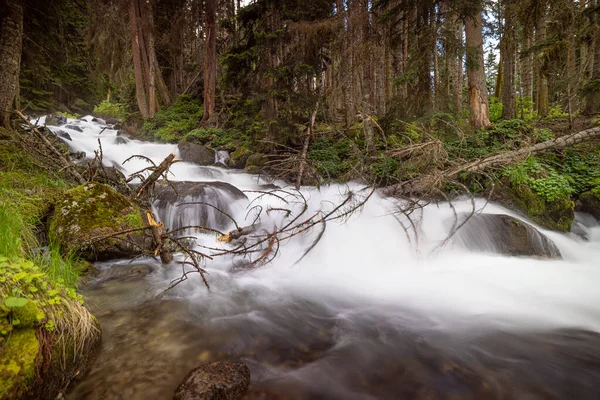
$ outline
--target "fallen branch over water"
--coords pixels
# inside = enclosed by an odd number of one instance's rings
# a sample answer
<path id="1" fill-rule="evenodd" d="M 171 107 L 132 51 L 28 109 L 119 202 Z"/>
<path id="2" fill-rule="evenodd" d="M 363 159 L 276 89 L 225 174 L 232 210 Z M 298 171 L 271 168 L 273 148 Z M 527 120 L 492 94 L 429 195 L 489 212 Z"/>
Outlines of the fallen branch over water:
<path id="1" fill-rule="evenodd" d="M 454 178 L 459 174 L 465 172 L 482 172 L 487 169 L 520 161 L 531 155 L 542 153 L 551 150 L 561 149 L 593 139 L 600 138 L 600 127 L 596 127 L 576 133 L 559 137 L 554 139 L 519 149 L 502 153 L 461 165 L 450 169 L 427 175 L 380 189 L 382 193 L 387 196 L 406 196 L 427 195 L 437 191 L 443 183 Z"/>

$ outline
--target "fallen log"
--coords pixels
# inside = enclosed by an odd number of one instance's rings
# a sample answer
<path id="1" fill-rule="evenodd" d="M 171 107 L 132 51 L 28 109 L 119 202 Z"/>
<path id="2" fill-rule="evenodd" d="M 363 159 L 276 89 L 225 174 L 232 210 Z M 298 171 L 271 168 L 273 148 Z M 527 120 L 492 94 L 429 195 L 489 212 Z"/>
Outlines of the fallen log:
<path id="1" fill-rule="evenodd" d="M 156 181 L 162 177 L 167 179 L 167 174 L 169 169 L 172 165 L 180 160 L 175 160 L 175 154 L 169 154 L 157 167 L 153 167 L 147 168 L 153 171 L 143 182 L 138 189 L 136 197 L 140 197 L 141 195 L 146 193 L 149 189 Z"/>
<path id="2" fill-rule="evenodd" d="M 438 188 L 444 181 L 451 179 L 464 172 L 481 172 L 489 168 L 505 165 L 525 159 L 531 155 L 542 153 L 551 150 L 561 149 L 593 139 L 600 138 L 600 127 L 595 127 L 576 133 L 563 136 L 530 146 L 515 150 L 506 152 L 481 159 L 447 170 L 432 174 L 428 174 L 421 177 L 382 188 L 381 193 L 386 196 L 404 196 L 428 194 L 434 189 Z"/>
<path id="3" fill-rule="evenodd" d="M 46 149 L 50 153 L 54 156 L 58 165 L 57 169 L 61 170 L 65 170 L 69 172 L 72 176 L 75 179 L 81 184 L 85 184 L 87 181 L 79 173 L 75 168 L 75 165 L 70 162 L 45 136 L 45 135 L 36 128 L 18 109 L 15 113 L 22 119 L 32 132 L 42 143 L 41 143 Z"/>

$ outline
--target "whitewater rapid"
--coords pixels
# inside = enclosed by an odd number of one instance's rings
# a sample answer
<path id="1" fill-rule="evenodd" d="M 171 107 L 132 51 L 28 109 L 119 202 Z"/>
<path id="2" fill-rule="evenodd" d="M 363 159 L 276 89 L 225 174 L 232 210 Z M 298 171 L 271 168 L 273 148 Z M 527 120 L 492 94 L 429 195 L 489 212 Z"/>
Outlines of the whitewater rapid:
<path id="1" fill-rule="evenodd" d="M 330 223 L 322 240 L 305 258 L 296 262 L 312 238 L 303 236 L 285 243 L 273 263 L 250 272 L 238 273 L 230 272 L 232 259 L 225 258 L 206 263 L 212 290 L 207 292 L 196 277 L 182 284 L 168 295 L 190 300 L 192 304 L 211 302 L 201 313 L 216 319 L 241 317 L 254 318 L 250 305 L 256 303 L 283 305 L 292 299 L 304 298 L 338 307 L 341 314 L 375 307 L 387 310 L 388 315 L 412 315 L 416 323 L 439 329 L 470 329 L 474 326 L 498 326 L 506 328 L 574 327 L 600 331 L 600 264 L 600 226 L 587 227 L 588 241 L 572 234 L 562 234 L 537 228 L 553 241 L 563 255 L 563 260 L 546 260 L 471 252 L 451 245 L 438 249 L 452 225 L 454 212 L 447 203 L 429 204 L 418 216 L 418 231 L 407 234 L 392 214 L 397 203 L 375 194 L 361 210 L 342 223 Z M 101 139 L 105 165 L 119 167 L 126 175 L 148 166 L 144 161 L 135 159 L 123 165 L 123 160 L 140 153 L 158 163 L 171 153 L 178 154 L 177 145 L 153 143 L 128 139 L 85 116 L 84 120 L 69 120 L 69 124 L 77 124 L 84 132 L 61 127 L 50 127 L 53 131 L 62 130 L 68 132 L 73 141 L 66 141 L 73 151 L 84 151 L 90 158 Z M 224 181 L 244 191 L 257 190 L 262 184 L 273 183 L 284 187 L 284 182 L 271 182 L 261 177 L 215 167 L 202 167 L 181 161 L 172 167 L 171 181 Z M 348 187 L 344 185 L 329 185 L 319 188 L 301 188 L 312 210 L 329 207 L 342 199 Z M 180 274 L 179 268 L 167 268 L 152 278 L 156 294 Z M 475 202 L 478 213 L 505 214 L 527 221 L 512 211 L 480 199 Z M 248 201 L 241 200 L 233 206 L 236 220 L 244 221 Z M 453 203 L 457 211 L 470 212 L 472 207 L 470 199 Z M 199 235 L 200 243 L 215 245 L 214 235 Z M 278 206 L 277 199 L 263 197 L 262 205 Z M 250 202 L 256 197 L 256 193 L 247 192 Z M 349 188 L 358 189 L 360 184 L 350 183 Z"/>

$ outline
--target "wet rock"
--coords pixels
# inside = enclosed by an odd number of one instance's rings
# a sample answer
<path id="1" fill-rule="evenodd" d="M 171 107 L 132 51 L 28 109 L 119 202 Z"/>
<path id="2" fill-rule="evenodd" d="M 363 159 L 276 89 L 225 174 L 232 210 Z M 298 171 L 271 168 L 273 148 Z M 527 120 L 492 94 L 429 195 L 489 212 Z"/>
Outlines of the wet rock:
<path id="1" fill-rule="evenodd" d="M 233 400 L 242 399 L 248 390 L 250 383 L 250 372 L 247 366 L 241 363 L 235 362 L 224 361 L 222 362 L 216 362 L 200 366 L 189 373 L 175 392 L 174 400 Z"/>
<path id="2" fill-rule="evenodd" d="M 244 168 L 246 172 L 251 173 L 260 173 L 262 168 L 265 164 L 267 160 L 264 154 L 258 153 L 250 155 L 247 160 Z"/>
<path id="3" fill-rule="evenodd" d="M 216 181 L 217 182 L 191 182 L 185 181 L 171 182 L 172 186 L 163 181 L 158 181 L 155 186 L 154 193 L 157 200 L 164 203 L 172 203 L 184 197 L 196 197 L 211 196 L 213 189 L 227 194 L 234 199 L 246 199 L 247 197 L 242 191 L 229 183 Z"/>
<path id="4" fill-rule="evenodd" d="M 45 125 L 57 126 L 61 126 L 67 123 L 67 119 L 65 116 L 58 114 L 51 114 L 46 117 Z"/>
<path id="5" fill-rule="evenodd" d="M 169 229 L 178 229 L 186 226 L 195 225 L 208 226 L 215 229 L 225 229 L 231 224 L 231 220 L 224 214 L 209 206 L 200 204 L 179 205 L 183 203 L 203 202 L 207 203 L 230 215 L 233 213 L 232 205 L 238 200 L 247 198 L 244 193 L 234 186 L 224 182 L 171 182 L 173 187 L 162 181 L 158 181 L 154 189 L 154 205 L 158 213 L 158 217 Z"/>
<path id="6" fill-rule="evenodd" d="M 549 238 L 529 224 L 507 215 L 495 214 L 475 214 L 469 218 L 456 234 L 455 243 L 472 251 L 490 252 L 510 256 L 523 256 L 547 258 L 562 258 L 559 250 Z M 463 219 L 468 217 L 463 215 Z"/>
<path id="7" fill-rule="evenodd" d="M 71 159 L 76 161 L 85 159 L 86 155 L 86 152 L 82 151 L 78 151 L 80 152 L 71 152 L 70 155 Z"/>
<path id="8" fill-rule="evenodd" d="M 130 140 L 125 137 L 121 136 L 117 136 L 116 141 L 115 139 L 115 144 L 121 145 L 126 144 L 129 142 L 129 141 Z"/>
<path id="9" fill-rule="evenodd" d="M 122 282 L 133 281 L 137 280 L 146 276 L 153 272 L 155 269 L 152 265 L 146 264 L 128 264 L 122 266 L 107 268 L 99 268 L 91 267 L 81 282 L 80 281 L 81 287 L 88 289 L 96 288 L 107 282 L 117 280 Z"/>
<path id="10" fill-rule="evenodd" d="M 188 162 L 194 163 L 200 165 L 212 165 L 215 160 L 215 152 L 205 146 L 189 142 L 183 141 L 179 143 L 178 147 L 180 154 L 182 160 Z"/>
<path id="11" fill-rule="evenodd" d="M 60 138 L 65 139 L 69 141 L 73 141 L 72 140 L 71 136 L 67 132 L 60 130 L 59 130 L 55 132 L 56 136 L 57 136 Z"/>
<path id="12" fill-rule="evenodd" d="M 142 211 L 131 199 L 119 193 L 107 185 L 96 183 L 89 183 L 65 192 L 63 199 L 57 203 L 49 221 L 49 238 L 59 245 L 65 252 L 76 251 L 84 258 L 88 260 L 104 260 L 108 259 L 132 257 L 140 254 L 140 248 L 151 249 L 151 240 L 141 231 L 122 236 L 126 241 L 110 236 L 127 229 L 141 228 L 145 226 Z"/>
<path id="13" fill-rule="evenodd" d="M 64 127 L 78 132 L 83 132 L 82 128 L 78 127 L 80 126 L 74 125 L 70 124 L 72 125 L 67 125 Z"/>
<path id="14" fill-rule="evenodd" d="M 131 194 L 131 187 L 127 184 L 125 175 L 115 166 L 99 166 L 95 159 L 86 159 L 77 164 L 77 168 L 80 173 L 85 179 L 90 180 L 108 185 L 112 187 L 122 194 L 127 195 Z"/>
<path id="15" fill-rule="evenodd" d="M 600 199 L 592 191 L 588 191 L 581 194 L 578 199 L 576 203 L 576 211 L 583 212 L 589 214 L 593 216 L 600 221 Z"/>

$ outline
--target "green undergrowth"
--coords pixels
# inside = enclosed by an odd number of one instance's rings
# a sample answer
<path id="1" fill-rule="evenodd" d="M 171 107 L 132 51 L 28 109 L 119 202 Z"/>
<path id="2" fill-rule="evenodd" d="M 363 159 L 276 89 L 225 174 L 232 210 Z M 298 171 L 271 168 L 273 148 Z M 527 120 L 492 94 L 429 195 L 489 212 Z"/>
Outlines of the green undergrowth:
<path id="1" fill-rule="evenodd" d="M 45 361 L 53 364 L 56 369 L 65 368 L 66 362 L 73 362 L 61 358 L 80 354 L 97 341 L 99 330 L 97 322 L 83 305 L 83 299 L 74 289 L 55 277 L 51 277 L 47 271 L 37 263 L 19 258 L 8 258 L 0 255 L 0 398 L 19 398 L 33 389 L 36 379 L 40 372 L 38 368 L 43 360 L 51 354 L 55 360 L 49 359 Z M 69 346 L 58 352 L 49 344 L 68 340 Z M 47 341 L 41 342 L 38 337 L 45 337 Z"/>
<path id="2" fill-rule="evenodd" d="M 60 200 L 71 185 L 65 181 L 36 166 L 29 157 L 12 140 L 0 140 L 0 256 L 12 258 L 21 257 L 33 260 L 56 282 L 61 280 L 71 286 L 76 284 L 79 274 L 86 267 L 72 254 L 63 255 L 58 247 L 45 241 L 45 227 L 46 219 L 56 202 Z"/>
<path id="3" fill-rule="evenodd" d="M 146 136 L 165 142 L 178 142 L 188 133 L 198 127 L 202 118 L 203 112 L 202 102 L 189 95 L 182 95 L 171 106 L 164 108 L 157 112 L 153 120 L 148 119 L 144 122 L 143 131 Z"/>
<path id="4" fill-rule="evenodd" d="M 128 115 L 126 105 L 119 103 L 113 103 L 109 101 L 105 100 L 100 103 L 94 107 L 93 113 L 97 116 L 104 119 L 109 118 L 113 118 L 125 121 Z"/>
<path id="5" fill-rule="evenodd" d="M 35 165 L 34 161 L 12 139 L 10 132 L 0 129 L 0 398 L 20 398 L 31 393 L 38 385 L 39 369 L 46 361 L 53 374 L 57 374 L 56 384 L 63 385 L 67 375 L 61 372 L 86 348 L 97 341 L 99 330 L 96 320 L 85 308 L 81 296 L 76 293 L 76 285 L 82 272 L 88 266 L 73 254 L 65 254 L 57 245 L 47 242 L 45 238 L 46 219 L 56 202 L 60 200 L 71 184 Z M 44 377 L 44 385 L 49 381 Z"/>

